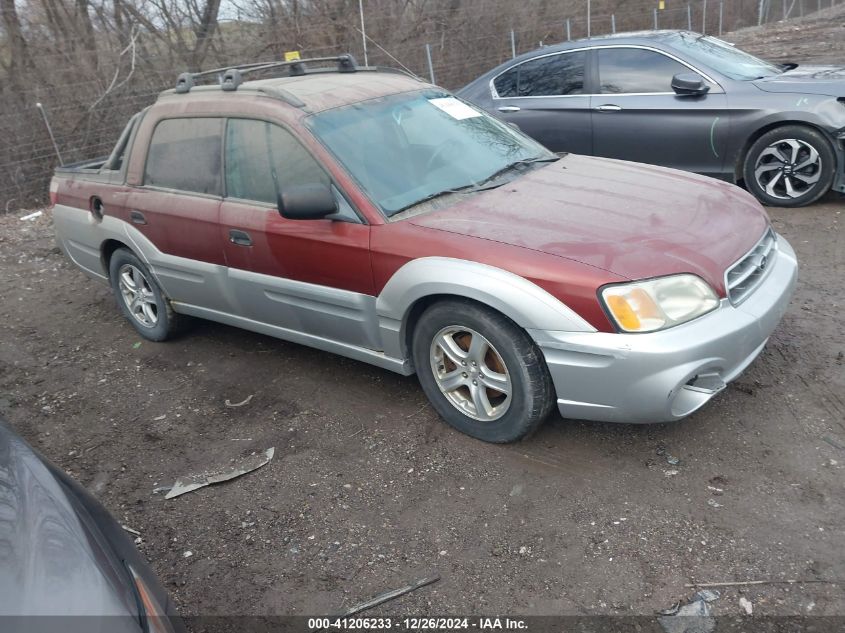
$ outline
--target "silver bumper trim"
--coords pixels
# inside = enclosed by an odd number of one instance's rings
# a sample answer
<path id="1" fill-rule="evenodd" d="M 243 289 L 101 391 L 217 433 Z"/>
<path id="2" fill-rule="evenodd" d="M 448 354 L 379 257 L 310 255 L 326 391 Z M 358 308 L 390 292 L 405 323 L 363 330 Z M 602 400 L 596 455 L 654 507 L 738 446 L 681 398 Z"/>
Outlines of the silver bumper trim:
<path id="1" fill-rule="evenodd" d="M 543 352 L 557 392 L 559 411 L 568 418 L 629 423 L 665 422 L 681 419 L 696 411 L 739 375 L 760 353 L 786 310 L 797 279 L 797 262 L 793 248 L 780 236 L 777 241 L 778 255 L 768 275 L 740 305 L 734 306 L 725 298 L 717 310 L 688 323 L 664 331 L 647 334 L 622 334 L 590 332 L 529 331 Z"/>

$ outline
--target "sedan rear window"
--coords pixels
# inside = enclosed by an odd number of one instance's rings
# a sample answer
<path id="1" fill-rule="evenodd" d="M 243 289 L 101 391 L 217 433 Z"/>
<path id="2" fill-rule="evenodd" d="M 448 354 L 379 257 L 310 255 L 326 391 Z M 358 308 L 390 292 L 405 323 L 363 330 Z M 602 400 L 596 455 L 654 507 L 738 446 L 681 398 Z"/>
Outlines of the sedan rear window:
<path id="1" fill-rule="evenodd" d="M 583 93 L 586 51 L 575 51 L 575 52 L 544 56 L 519 64 L 496 78 L 494 82 L 497 94 L 501 97 L 528 96 L 563 96 Z"/>

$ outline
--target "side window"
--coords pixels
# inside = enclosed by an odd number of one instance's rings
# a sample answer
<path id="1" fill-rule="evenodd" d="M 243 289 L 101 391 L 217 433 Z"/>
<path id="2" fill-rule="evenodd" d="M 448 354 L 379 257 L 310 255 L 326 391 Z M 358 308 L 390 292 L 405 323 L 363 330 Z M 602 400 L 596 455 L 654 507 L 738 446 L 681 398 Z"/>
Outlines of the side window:
<path id="1" fill-rule="evenodd" d="M 575 52 L 543 57 L 523 63 L 517 67 L 518 73 L 518 96 L 549 96 L 583 94 L 586 54 L 583 50 Z"/>
<path id="2" fill-rule="evenodd" d="M 221 195 L 221 145 L 223 120 L 218 118 L 181 118 L 164 120 L 156 126 L 149 148 L 145 169 L 144 184 L 148 185 L 206 194 Z"/>
<path id="3" fill-rule="evenodd" d="M 690 72 L 686 66 L 658 52 L 633 48 L 599 48 L 598 53 L 600 84 L 600 93 L 605 94 L 650 93 L 673 92 L 671 85 L 672 78 L 676 73 Z"/>
<path id="4" fill-rule="evenodd" d="M 276 204 L 277 194 L 287 187 L 300 184 L 320 183 L 329 184 L 330 180 L 316 161 L 289 132 L 279 126 L 263 121 L 240 119 L 232 119 L 228 122 L 226 138 L 226 174 L 227 196 L 242 199 Z"/>
<path id="5" fill-rule="evenodd" d="M 494 81 L 494 85 L 496 92 L 499 97 L 513 97 L 517 96 L 517 78 L 519 66 L 516 66 L 499 75 Z"/>

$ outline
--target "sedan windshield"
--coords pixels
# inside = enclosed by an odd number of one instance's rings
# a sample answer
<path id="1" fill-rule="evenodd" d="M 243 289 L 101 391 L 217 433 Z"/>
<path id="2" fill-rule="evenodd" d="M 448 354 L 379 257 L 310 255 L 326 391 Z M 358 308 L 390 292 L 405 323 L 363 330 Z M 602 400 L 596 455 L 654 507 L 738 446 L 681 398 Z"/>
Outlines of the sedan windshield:
<path id="1" fill-rule="evenodd" d="M 555 155 L 519 132 L 444 92 L 427 90 L 370 100 L 317 114 L 309 118 L 308 126 L 388 217 L 419 203 L 442 195 L 491 187 L 508 172 L 525 170 L 529 164 L 555 160 Z"/>
<path id="2" fill-rule="evenodd" d="M 689 60 L 701 63 L 735 80 L 752 80 L 777 75 L 783 72 L 778 67 L 737 49 L 724 41 L 711 37 L 688 33 L 678 33 L 671 38 L 670 44 Z"/>

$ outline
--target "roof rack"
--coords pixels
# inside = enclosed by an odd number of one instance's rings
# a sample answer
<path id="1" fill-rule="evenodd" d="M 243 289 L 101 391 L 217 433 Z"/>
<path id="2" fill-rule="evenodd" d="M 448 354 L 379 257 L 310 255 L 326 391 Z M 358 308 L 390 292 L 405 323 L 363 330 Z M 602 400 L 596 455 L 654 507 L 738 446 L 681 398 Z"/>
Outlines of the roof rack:
<path id="1" fill-rule="evenodd" d="M 289 76 L 300 76 L 317 71 L 324 72 L 329 69 L 324 67 L 309 69 L 305 64 L 333 62 L 337 63 L 336 72 L 347 73 L 363 70 L 351 54 L 344 54 L 338 56 L 303 59 L 287 61 L 258 62 L 192 73 L 186 72 L 182 73 L 178 76 L 174 92 L 178 94 L 189 93 L 195 84 L 195 79 L 212 75 L 218 75 L 221 89 L 225 91 L 236 91 L 243 80 L 243 76 L 249 73 L 287 67 L 289 71 Z"/>

